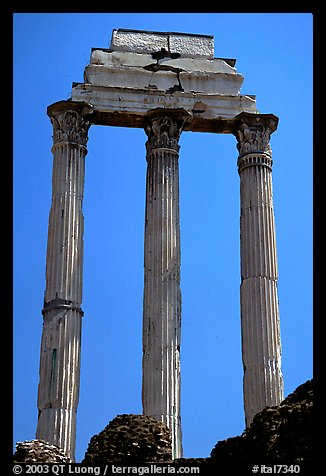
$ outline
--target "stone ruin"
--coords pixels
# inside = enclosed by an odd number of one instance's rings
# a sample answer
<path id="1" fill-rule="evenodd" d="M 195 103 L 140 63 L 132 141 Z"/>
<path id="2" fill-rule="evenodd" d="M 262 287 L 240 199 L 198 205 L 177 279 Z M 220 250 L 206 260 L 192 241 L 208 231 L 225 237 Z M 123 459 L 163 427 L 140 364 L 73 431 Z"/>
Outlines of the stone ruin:
<path id="1" fill-rule="evenodd" d="M 92 437 L 82 463 L 87 464 L 95 464 L 111 462 L 128 464 L 155 463 L 159 462 L 164 463 L 172 461 L 172 456 L 171 433 L 168 427 L 163 423 L 152 417 L 144 415 L 122 414 L 114 418 L 99 434 Z"/>
<path id="2" fill-rule="evenodd" d="M 84 219 L 82 210 L 88 135 L 90 128 L 99 125 L 143 128 L 146 139 L 146 159 L 147 163 L 144 262 L 142 398 L 143 413 L 166 424 L 171 430 L 173 458 L 180 458 L 182 453 L 180 405 L 181 293 L 180 283 L 179 144 L 181 133 L 198 132 L 230 134 L 235 135 L 237 151 L 235 163 L 240 178 L 241 330 L 245 419 L 248 428 L 255 415 L 265 407 L 278 405 L 284 397 L 281 357 L 280 325 L 277 286 L 278 279 L 275 224 L 273 204 L 271 134 L 277 129 L 278 118 L 270 113 L 262 114 L 256 109 L 256 96 L 239 94 L 244 77 L 235 70 L 236 59 L 214 57 L 214 38 L 209 35 L 117 29 L 113 31 L 110 48 L 92 48 L 90 62 L 86 67 L 83 83 L 73 83 L 70 99 L 56 102 L 47 109 L 53 128 L 53 145 L 52 200 L 49 218 L 42 334 L 38 396 L 38 411 L 37 438 L 59 446 L 74 461 L 76 434 L 76 417 L 79 398 L 82 323 L 83 241 Z"/>
<path id="3" fill-rule="evenodd" d="M 301 474 L 309 474 L 313 464 L 313 381 L 309 380 L 301 385 L 277 406 L 266 407 L 254 417 L 252 424 L 241 435 L 218 441 L 207 458 L 184 458 L 172 459 L 171 430 L 163 423 L 149 416 L 129 414 L 118 415 L 98 434 L 93 436 L 90 441 L 82 463 L 87 464 L 105 464 L 109 462 L 122 463 L 126 465 L 156 463 L 200 466 L 202 474 L 206 468 L 210 474 L 226 469 L 231 470 L 241 469 L 241 474 L 247 474 L 246 469 L 251 470 L 254 464 L 273 464 L 299 465 Z M 68 463 L 72 460 L 65 455 L 59 447 L 38 440 L 19 442 L 13 459 L 15 463 Z"/>
<path id="4" fill-rule="evenodd" d="M 16 450 L 13 457 L 13 462 L 16 463 L 70 463 L 72 462 L 71 458 L 66 455 L 65 454 L 62 449 L 55 445 L 50 444 L 41 440 L 34 439 L 34 440 L 19 442 L 16 445 Z"/>
<path id="5" fill-rule="evenodd" d="M 256 464 L 274 465 L 272 464 L 296 465 L 300 466 L 300 473 L 309 474 L 313 464 L 313 380 L 308 380 L 283 400 L 279 406 L 266 407 L 255 416 L 249 428 L 244 431 L 242 435 L 218 442 L 211 452 L 210 462 L 218 467 L 227 467 L 231 470 L 233 466 L 242 467 L 249 467 Z"/>

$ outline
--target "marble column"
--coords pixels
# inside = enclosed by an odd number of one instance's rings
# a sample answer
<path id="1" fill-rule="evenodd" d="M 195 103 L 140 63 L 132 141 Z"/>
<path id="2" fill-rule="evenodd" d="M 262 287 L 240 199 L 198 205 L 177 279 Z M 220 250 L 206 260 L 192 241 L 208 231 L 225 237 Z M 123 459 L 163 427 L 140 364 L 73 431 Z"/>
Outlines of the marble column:
<path id="1" fill-rule="evenodd" d="M 81 331 L 83 312 L 81 308 L 82 294 L 83 250 L 83 222 L 82 205 L 84 189 L 84 172 L 87 140 L 90 123 L 89 115 L 92 111 L 91 107 L 83 103 L 68 101 L 61 101 L 48 106 L 48 113 L 53 126 L 53 141 L 52 202 L 49 218 L 46 266 L 46 288 L 44 297 L 43 318 L 43 326 L 40 361 L 40 377 L 38 391 L 38 421 L 36 438 L 44 440 L 61 448 L 74 460 L 75 454 L 76 424 L 76 414 L 79 397 Z"/>
<path id="2" fill-rule="evenodd" d="M 270 144 L 270 136 L 277 128 L 278 118 L 271 114 L 259 114 L 241 113 L 237 118 L 234 133 L 237 139 L 237 147 L 239 151 L 238 168 L 240 179 L 240 196 L 241 214 L 240 218 L 241 242 L 241 314 L 242 354 L 244 373 L 244 400 L 246 427 L 250 426 L 255 414 L 267 406 L 278 405 L 283 399 L 283 379 L 281 371 L 281 350 L 279 309 L 277 289 L 278 272 L 277 267 L 275 228 L 272 191 L 272 158 Z"/>
<path id="3" fill-rule="evenodd" d="M 143 412 L 167 424 L 172 434 L 172 450 L 173 458 L 182 457 L 180 407 L 180 342 L 181 320 L 180 261 L 179 185 L 178 165 L 179 147 L 178 142 L 184 122 L 182 113 L 163 112 L 149 115 L 145 125 L 145 131 L 148 137 L 146 144 L 147 156 L 146 205 L 145 233 L 144 274 L 143 327 L 143 361 L 142 394 Z"/>

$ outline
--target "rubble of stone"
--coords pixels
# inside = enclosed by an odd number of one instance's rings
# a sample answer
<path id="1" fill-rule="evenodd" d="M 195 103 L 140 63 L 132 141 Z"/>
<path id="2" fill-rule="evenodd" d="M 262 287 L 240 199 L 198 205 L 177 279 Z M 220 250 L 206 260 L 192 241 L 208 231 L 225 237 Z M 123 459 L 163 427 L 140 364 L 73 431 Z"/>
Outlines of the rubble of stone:
<path id="1" fill-rule="evenodd" d="M 242 435 L 218 442 L 211 453 L 210 463 L 216 467 L 249 467 L 257 464 L 276 464 L 299 465 L 302 472 L 312 467 L 312 431 L 313 409 L 313 380 L 309 380 L 300 386 L 277 406 L 267 407 L 260 412 L 256 414 L 250 427 L 245 430 Z"/>
<path id="2" fill-rule="evenodd" d="M 313 380 L 309 380 L 301 385 L 277 406 L 266 407 L 254 417 L 252 424 L 240 435 L 217 443 L 208 458 L 178 458 L 172 461 L 172 450 L 170 430 L 166 425 L 152 417 L 144 415 L 126 414 L 119 415 L 110 422 L 99 434 L 92 436 L 82 464 L 105 464 L 109 462 L 116 462 L 129 464 L 154 463 L 167 463 L 171 465 L 197 465 L 203 470 L 216 471 L 225 468 L 229 470 L 235 468 L 252 469 L 253 465 L 273 465 L 277 464 L 294 465 L 299 465 L 301 474 L 310 469 L 312 465 Z M 13 459 L 14 463 L 69 463 L 73 461 L 58 447 L 37 439 L 17 443 Z"/>
<path id="3" fill-rule="evenodd" d="M 73 461 L 67 456 L 66 456 L 62 449 L 54 445 L 49 444 L 42 440 L 34 439 L 34 440 L 19 442 L 16 445 L 16 452 L 14 453 L 13 460 L 14 463 L 70 463 Z"/>
<path id="4" fill-rule="evenodd" d="M 94 435 L 91 439 L 83 461 L 84 464 L 103 464 L 109 462 L 116 462 L 129 464 L 134 463 L 147 463 L 168 462 L 172 460 L 172 453 L 171 436 L 169 428 L 163 423 L 150 416 L 133 414 L 122 414 L 114 418 L 98 435 Z"/>

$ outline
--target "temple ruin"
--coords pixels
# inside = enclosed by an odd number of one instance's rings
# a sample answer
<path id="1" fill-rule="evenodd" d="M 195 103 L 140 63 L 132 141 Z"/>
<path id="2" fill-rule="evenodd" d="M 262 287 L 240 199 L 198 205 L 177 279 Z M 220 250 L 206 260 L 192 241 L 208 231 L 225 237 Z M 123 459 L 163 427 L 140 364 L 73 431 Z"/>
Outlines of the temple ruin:
<path id="1" fill-rule="evenodd" d="M 71 459 L 75 458 L 76 418 L 79 394 L 81 348 L 83 249 L 83 220 L 84 173 L 89 129 L 94 125 L 140 127 L 145 131 L 147 164 L 144 259 L 142 412 L 166 423 L 171 430 L 173 459 L 182 456 L 180 408 L 180 348 L 181 326 L 180 259 L 179 187 L 178 163 L 180 134 L 184 131 L 231 134 L 235 136 L 238 153 L 237 165 L 240 178 L 241 326 L 244 377 L 243 384 L 246 425 L 250 425 L 255 414 L 266 406 L 277 405 L 283 400 L 279 311 L 277 291 L 277 263 L 272 188 L 272 158 L 269 136 L 277 129 L 278 119 L 274 114 L 262 114 L 257 111 L 255 96 L 239 94 L 244 77 L 235 70 L 235 59 L 214 58 L 214 37 L 207 35 L 117 29 L 113 31 L 110 48 L 92 48 L 90 64 L 85 67 L 84 83 L 73 83 L 70 99 L 57 102 L 49 106 L 47 111 L 53 126 L 53 148 L 52 202 L 49 218 L 46 271 L 46 286 L 44 298 L 38 401 L 39 416 L 36 437 L 60 447 Z"/>

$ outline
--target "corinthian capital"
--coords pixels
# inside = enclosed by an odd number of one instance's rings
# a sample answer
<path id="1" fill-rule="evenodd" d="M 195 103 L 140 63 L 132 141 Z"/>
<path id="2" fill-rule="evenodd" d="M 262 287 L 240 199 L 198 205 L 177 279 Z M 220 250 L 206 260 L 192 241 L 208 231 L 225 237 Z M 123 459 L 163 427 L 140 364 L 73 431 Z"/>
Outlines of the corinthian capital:
<path id="1" fill-rule="evenodd" d="M 256 153 L 271 155 L 270 138 L 271 133 L 276 130 L 278 122 L 278 118 L 271 114 L 262 114 L 240 113 L 235 120 L 234 134 L 237 139 L 237 146 L 240 156 L 247 154 Z"/>
<path id="2" fill-rule="evenodd" d="M 90 115 L 92 112 L 91 106 L 83 103 L 68 101 L 59 101 L 61 102 L 55 103 L 48 107 L 48 112 L 53 128 L 53 140 L 54 144 L 61 142 L 76 143 L 80 145 L 86 146 L 88 139 L 88 130 L 91 124 Z"/>
<path id="3" fill-rule="evenodd" d="M 178 153 L 180 147 L 178 143 L 183 127 L 185 123 L 186 117 L 183 113 L 170 112 L 166 111 L 159 112 L 155 114 L 150 114 L 147 119 L 144 126 L 145 131 L 148 137 L 146 144 L 147 153 L 150 153 L 154 149 L 160 148 L 171 149 Z"/>

